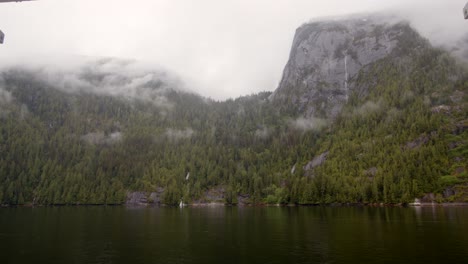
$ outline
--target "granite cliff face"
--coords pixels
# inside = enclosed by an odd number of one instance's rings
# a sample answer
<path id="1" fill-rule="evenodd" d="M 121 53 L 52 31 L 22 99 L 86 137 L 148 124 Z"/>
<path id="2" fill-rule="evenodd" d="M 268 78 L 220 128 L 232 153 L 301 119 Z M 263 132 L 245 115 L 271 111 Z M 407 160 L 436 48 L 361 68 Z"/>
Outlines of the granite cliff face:
<path id="1" fill-rule="evenodd" d="M 360 18 L 354 19 L 319 22 L 306 24 L 297 29 L 292 46 L 289 60 L 284 70 L 282 79 L 277 89 L 272 96 L 272 100 L 282 105 L 292 105 L 295 111 L 306 116 L 332 118 L 337 115 L 355 87 L 355 80 L 359 72 L 368 65 L 388 56 L 403 56 L 405 52 L 410 51 L 427 42 L 411 29 L 407 23 L 385 23 L 379 22 L 374 18 Z"/>

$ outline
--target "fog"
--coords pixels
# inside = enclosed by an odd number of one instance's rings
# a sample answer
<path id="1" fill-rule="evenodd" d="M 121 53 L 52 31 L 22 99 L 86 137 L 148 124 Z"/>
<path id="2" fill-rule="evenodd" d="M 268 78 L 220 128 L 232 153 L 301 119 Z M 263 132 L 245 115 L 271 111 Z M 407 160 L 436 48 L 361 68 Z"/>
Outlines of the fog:
<path id="1" fill-rule="evenodd" d="M 2 87 L 0 87 L 0 103 L 4 103 L 3 104 L 11 102 L 12 98 L 12 97 L 11 93 L 2 89 Z"/>
<path id="2" fill-rule="evenodd" d="M 95 132 L 89 133 L 81 137 L 86 142 L 90 144 L 98 145 L 101 144 L 105 144 L 109 145 L 121 141 L 122 137 L 122 133 L 117 131 L 107 135 L 103 132 L 102 131 L 98 132 Z"/>
<path id="3" fill-rule="evenodd" d="M 290 126 L 296 129 L 304 131 L 319 131 L 326 127 L 328 123 L 327 119 L 323 119 L 314 117 L 305 118 L 301 117 L 299 118 L 294 120 L 290 120 Z"/>
<path id="4" fill-rule="evenodd" d="M 149 68 L 165 69 L 179 76 L 190 89 L 214 99 L 224 99 L 264 91 L 271 91 L 276 88 L 287 60 L 296 28 L 307 21 L 359 13 L 379 12 L 383 14 L 394 14 L 407 20 L 435 45 L 452 46 L 468 34 L 468 21 L 463 19 L 462 10 L 467 0 L 340 0 L 293 0 L 201 0 L 197 1 L 169 0 L 39 0 L 32 2 L 0 4 L 0 28 L 6 35 L 4 44 L 0 46 L 0 65 L 48 65 L 59 69 L 80 66 L 84 58 L 90 59 L 106 57 L 135 60 Z M 139 76 L 142 83 L 152 76 Z M 139 85 L 135 83 L 121 88 L 125 89 Z M 3 101 L 8 96 L 2 95 Z"/>
<path id="5" fill-rule="evenodd" d="M 355 109 L 353 114 L 360 115 L 360 116 L 372 114 L 372 113 L 376 112 L 382 108 L 381 105 L 382 104 L 380 101 L 376 103 L 377 102 L 370 101 L 366 101 L 364 104 L 359 107 Z"/>
<path id="6" fill-rule="evenodd" d="M 111 58 L 95 59 L 86 59 L 79 57 L 67 57 L 67 60 L 58 60 L 49 58 L 46 62 L 41 63 L 37 61 L 29 64 L 19 65 L 12 63 L 2 69 L 8 73 L 6 74 L 15 73 L 28 74 L 29 77 L 42 82 L 52 87 L 68 93 L 72 93 L 81 92 L 115 96 L 124 99 L 132 100 L 136 99 L 142 101 L 148 102 L 161 109 L 166 110 L 172 109 L 173 105 L 167 98 L 167 94 L 172 91 L 179 91 L 192 92 L 186 87 L 182 80 L 173 74 L 157 67 L 153 67 L 134 61 Z M 6 90 L 2 89 L 3 77 L 4 76 L 0 75 L 0 95 L 5 94 Z M 64 63 L 66 61 L 73 62 L 69 64 Z"/>
<path id="7" fill-rule="evenodd" d="M 165 134 L 170 141 L 178 141 L 184 139 L 188 139 L 192 137 L 194 133 L 193 129 L 189 128 L 186 128 L 182 130 L 177 129 L 173 129 L 169 128 L 168 130 L 167 128 Z"/>

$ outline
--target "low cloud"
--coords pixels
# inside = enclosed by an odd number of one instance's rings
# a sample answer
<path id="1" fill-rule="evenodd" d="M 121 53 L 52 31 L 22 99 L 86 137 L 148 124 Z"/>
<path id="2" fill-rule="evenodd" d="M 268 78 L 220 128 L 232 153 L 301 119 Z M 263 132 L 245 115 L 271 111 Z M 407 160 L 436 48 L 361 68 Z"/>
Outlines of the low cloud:
<path id="1" fill-rule="evenodd" d="M 165 135 L 167 138 L 173 141 L 177 141 L 191 138 L 194 134 L 195 132 L 190 128 L 186 128 L 182 130 L 176 129 L 172 129 L 170 128 L 166 130 Z"/>
<path id="2" fill-rule="evenodd" d="M 58 66 L 63 65 L 60 59 L 55 63 L 40 63 L 33 60 L 29 66 L 14 65 L 3 68 L 10 69 L 24 69 L 32 74 L 40 80 L 45 82 L 51 87 L 70 93 L 74 93 L 81 92 L 122 97 L 123 98 L 140 100 L 151 103 L 158 107 L 169 109 L 173 106 L 167 98 L 167 94 L 172 91 L 188 91 L 185 87 L 184 83 L 176 76 L 157 66 L 153 67 L 130 60 L 114 59 L 109 58 L 99 59 L 88 59 L 81 57 L 74 57 L 69 60 L 74 62 L 66 66 Z"/>
<path id="3" fill-rule="evenodd" d="M 402 111 L 396 108 L 392 108 L 387 111 L 386 112 L 386 122 L 393 122 L 397 120 L 401 117 L 402 113 Z"/>
<path id="4" fill-rule="evenodd" d="M 317 117 L 304 118 L 303 117 L 290 121 L 291 126 L 296 129 L 304 131 L 319 131 L 326 127 L 328 123 L 326 119 L 316 118 Z"/>
<path id="5" fill-rule="evenodd" d="M 271 133 L 270 129 L 268 127 L 264 127 L 260 129 L 257 129 L 255 132 L 255 136 L 258 138 L 265 139 L 269 137 Z"/>
<path id="6" fill-rule="evenodd" d="M 103 132 L 99 131 L 101 132 L 95 132 L 89 133 L 81 137 L 86 142 L 90 144 L 96 145 L 109 144 L 113 144 L 121 141 L 122 137 L 122 133 L 117 131 L 107 135 Z"/>
<path id="7" fill-rule="evenodd" d="M 0 102 L 1 104 L 10 103 L 13 99 L 13 97 L 9 91 L 3 90 L 0 86 Z"/>
<path id="8" fill-rule="evenodd" d="M 0 85 L 0 118 L 4 118 L 10 113 L 9 104 L 11 101 L 12 103 L 13 98 L 12 94 L 8 91 L 4 90 Z M 1 78 L 0 81 L 1 83 Z"/>
<path id="9" fill-rule="evenodd" d="M 276 88 L 287 60 L 296 28 L 306 21 L 362 13 L 394 14 L 406 20 L 435 45 L 451 46 L 468 33 L 468 27 L 461 11 L 467 0 L 394 0 L 388 1 L 366 0 L 334 0 L 322 1 L 300 0 L 293 1 L 251 0 L 202 0 L 198 1 L 148 0 L 133 1 L 123 0 L 49 0 L 18 4 L 2 4 L 0 9 L 1 27 L 7 36 L 2 48 L 1 64 L 7 59 L 27 65 L 31 63 L 31 54 L 42 54 L 42 61 L 51 61 L 50 55 L 63 54 L 80 54 L 93 57 L 102 56 L 125 58 L 155 62 L 175 71 L 201 94 L 219 100 Z M 75 62 L 63 60 L 61 67 Z"/>
<path id="10" fill-rule="evenodd" d="M 144 66 L 132 61 L 109 59 L 103 59 L 97 61 L 85 64 L 76 71 L 63 72 L 47 69 L 49 73 L 47 77 L 50 84 L 66 91 L 80 91 L 107 95 L 118 96 L 150 102 L 156 106 L 163 108 L 169 108 L 173 107 L 165 95 L 172 90 L 184 90 L 182 82 L 176 77 L 161 69 L 145 69 Z"/>
<path id="11" fill-rule="evenodd" d="M 4 89 L 4 81 L 2 76 L 0 74 L 0 104 L 10 103 L 13 99 L 13 98 L 12 94 L 8 91 Z"/>
<path id="12" fill-rule="evenodd" d="M 379 111 L 381 108 L 381 104 L 383 104 L 379 101 L 376 103 L 372 101 L 366 101 L 364 104 L 359 107 L 360 108 L 355 109 L 353 113 L 356 115 L 360 115 L 363 116 Z"/>

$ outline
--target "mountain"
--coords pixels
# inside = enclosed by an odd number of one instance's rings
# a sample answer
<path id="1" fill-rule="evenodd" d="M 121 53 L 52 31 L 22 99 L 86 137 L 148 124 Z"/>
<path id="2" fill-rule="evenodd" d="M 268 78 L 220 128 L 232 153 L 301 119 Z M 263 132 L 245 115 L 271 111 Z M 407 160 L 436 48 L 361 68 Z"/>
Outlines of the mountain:
<path id="1" fill-rule="evenodd" d="M 368 66 L 384 58 L 391 56 L 401 58 L 409 55 L 413 52 L 427 47 L 429 43 L 421 37 L 406 23 L 402 22 L 394 24 L 382 23 L 380 18 L 370 16 L 365 18 L 318 22 L 302 25 L 296 31 L 289 60 L 284 70 L 283 77 L 278 88 L 273 95 L 273 100 L 282 106 L 290 106 L 297 112 L 310 116 L 335 118 L 352 93 L 368 93 L 366 87 L 356 85 L 357 75 Z"/>
<path id="2" fill-rule="evenodd" d="M 149 203 L 175 205 L 182 201 L 186 203 L 219 202 L 234 204 L 257 203 L 306 204 L 353 203 L 408 203 L 419 197 L 424 201 L 468 201 L 467 148 L 467 105 L 468 71 L 447 52 L 433 47 L 405 22 L 380 22 L 371 17 L 315 22 L 301 26 L 297 31 L 281 83 L 275 91 L 218 102 L 193 94 L 178 78 L 163 70 L 149 70 L 133 67 L 131 62 L 108 59 L 88 63 L 76 70 L 13 68 L 1 71 L 0 79 L 0 204 L 100 204 Z"/>

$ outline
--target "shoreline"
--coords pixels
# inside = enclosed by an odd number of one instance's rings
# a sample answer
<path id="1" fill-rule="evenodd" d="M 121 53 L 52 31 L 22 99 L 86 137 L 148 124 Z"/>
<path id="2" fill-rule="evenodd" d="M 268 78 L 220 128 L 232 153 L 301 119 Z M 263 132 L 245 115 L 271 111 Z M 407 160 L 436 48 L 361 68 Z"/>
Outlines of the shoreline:
<path id="1" fill-rule="evenodd" d="M 189 207 L 197 208 L 206 207 L 468 207 L 468 202 L 438 203 L 417 203 L 403 204 L 367 203 L 343 203 L 321 204 L 227 204 L 219 202 L 213 202 L 211 203 L 200 203 L 186 204 L 179 208 Z M 180 206 L 173 206 L 162 204 L 157 204 L 141 203 L 139 204 L 51 204 L 47 205 L 39 204 L 6 205 L 4 204 L 0 205 L 0 208 L 31 207 L 29 208 L 42 207 L 117 207 L 123 207 L 134 208 L 138 207 L 140 208 L 145 207 L 149 208 L 154 207 L 169 207 L 176 208 Z"/>

